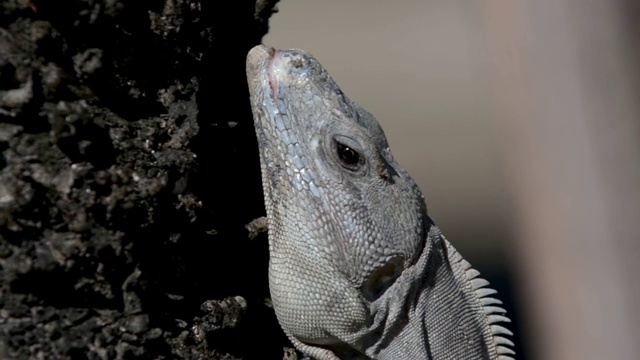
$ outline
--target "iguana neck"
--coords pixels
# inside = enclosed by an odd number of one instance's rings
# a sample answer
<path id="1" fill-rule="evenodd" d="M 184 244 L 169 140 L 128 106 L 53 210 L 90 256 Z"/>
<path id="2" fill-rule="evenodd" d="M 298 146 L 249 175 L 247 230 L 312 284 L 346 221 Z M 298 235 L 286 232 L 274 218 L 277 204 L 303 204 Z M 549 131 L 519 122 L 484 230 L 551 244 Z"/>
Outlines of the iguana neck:
<path id="1" fill-rule="evenodd" d="M 406 293 L 402 306 L 407 315 L 404 321 L 394 324 L 394 333 L 388 333 L 366 351 L 369 357 L 380 359 L 412 359 L 403 354 L 425 353 L 429 359 L 508 359 L 515 353 L 504 345 L 513 346 L 512 342 L 504 337 L 513 333 L 496 323 L 510 321 L 504 316 L 505 312 L 500 306 L 501 302 L 491 296 L 497 291 L 486 287 L 490 283 L 478 276 L 479 272 L 474 269 L 441 234 L 437 226 L 432 225 L 429 231 L 423 252 L 417 262 L 401 276 L 407 278 L 397 283 L 414 284 L 415 288 L 407 289 L 389 289 L 391 293 Z M 386 300 L 384 304 L 377 304 L 372 309 L 383 311 L 378 315 L 384 316 L 384 309 L 393 309 L 398 307 L 394 302 L 403 300 L 395 297 Z M 385 314 L 391 318 L 398 319 L 391 314 Z M 407 352 L 408 348 L 416 351 Z"/>

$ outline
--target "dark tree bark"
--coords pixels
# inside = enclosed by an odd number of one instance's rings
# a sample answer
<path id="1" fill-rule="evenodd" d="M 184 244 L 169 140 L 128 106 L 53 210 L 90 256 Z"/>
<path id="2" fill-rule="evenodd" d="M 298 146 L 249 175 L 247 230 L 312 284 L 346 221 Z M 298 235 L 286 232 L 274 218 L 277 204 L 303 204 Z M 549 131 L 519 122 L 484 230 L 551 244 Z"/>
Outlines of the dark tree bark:
<path id="1" fill-rule="evenodd" d="M 267 302 L 267 247 L 265 234 L 252 241 L 245 225 L 263 214 L 258 157 L 247 93 L 244 69 L 246 51 L 261 41 L 276 1 L 208 1 L 174 0 L 130 1 L 102 0 L 4 0 L 0 9 L 0 275 L 0 359 L 57 359 L 282 358 L 286 341 Z"/>

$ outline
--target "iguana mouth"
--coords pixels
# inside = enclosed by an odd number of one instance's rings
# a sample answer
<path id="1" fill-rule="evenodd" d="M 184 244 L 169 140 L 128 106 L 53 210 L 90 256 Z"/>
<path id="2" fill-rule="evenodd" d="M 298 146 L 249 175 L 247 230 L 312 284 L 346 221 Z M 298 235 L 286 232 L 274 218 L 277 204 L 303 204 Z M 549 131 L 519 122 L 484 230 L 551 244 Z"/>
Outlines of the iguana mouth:
<path id="1" fill-rule="evenodd" d="M 269 99 L 279 112 L 285 114 L 286 110 L 284 99 L 281 95 L 280 88 L 283 82 L 282 79 L 287 79 L 289 75 L 287 71 L 290 60 L 285 58 L 288 54 L 270 47 L 260 45 L 253 48 L 248 55 L 248 60 L 253 65 L 250 69 L 248 76 L 249 81 L 254 83 L 255 87 L 257 82 L 261 83 L 261 88 L 266 94 L 263 95 L 263 99 Z"/>
<path id="2" fill-rule="evenodd" d="M 260 45 L 251 49 L 247 56 L 247 75 L 250 87 L 260 86 L 261 90 L 268 92 L 267 96 L 263 96 L 263 98 L 270 98 L 276 105 L 277 93 L 277 82 L 271 70 L 273 66 L 274 59 L 276 58 L 277 51 L 273 48 Z M 268 84 L 268 86 L 264 86 L 264 82 Z"/>
<path id="3" fill-rule="evenodd" d="M 277 54 L 277 50 L 270 49 L 270 59 L 265 69 L 271 91 L 271 98 L 277 105 L 278 97 L 278 84 L 277 79 L 273 71 L 274 60 L 276 59 Z"/>

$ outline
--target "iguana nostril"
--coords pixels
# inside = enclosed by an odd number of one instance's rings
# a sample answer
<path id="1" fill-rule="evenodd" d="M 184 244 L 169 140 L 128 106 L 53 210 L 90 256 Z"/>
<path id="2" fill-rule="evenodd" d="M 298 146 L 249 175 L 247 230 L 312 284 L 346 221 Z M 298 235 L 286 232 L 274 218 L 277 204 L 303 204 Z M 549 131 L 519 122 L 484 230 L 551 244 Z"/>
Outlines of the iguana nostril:
<path id="1" fill-rule="evenodd" d="M 300 68 L 304 66 L 305 65 L 305 61 L 301 58 L 295 58 L 291 60 L 292 65 L 297 68 Z"/>

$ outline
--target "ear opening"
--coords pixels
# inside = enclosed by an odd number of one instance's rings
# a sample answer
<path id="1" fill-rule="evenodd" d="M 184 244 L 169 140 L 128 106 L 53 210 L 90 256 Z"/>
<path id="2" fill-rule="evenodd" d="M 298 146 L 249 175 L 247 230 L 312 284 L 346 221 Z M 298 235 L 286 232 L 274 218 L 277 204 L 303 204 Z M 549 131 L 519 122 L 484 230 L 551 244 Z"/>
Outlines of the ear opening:
<path id="1" fill-rule="evenodd" d="M 372 302 L 376 300 L 385 293 L 385 292 L 395 281 L 400 275 L 403 269 L 404 258 L 397 256 L 392 258 L 383 265 L 373 271 L 365 281 L 361 287 L 361 291 L 363 295 L 368 301 Z"/>

